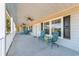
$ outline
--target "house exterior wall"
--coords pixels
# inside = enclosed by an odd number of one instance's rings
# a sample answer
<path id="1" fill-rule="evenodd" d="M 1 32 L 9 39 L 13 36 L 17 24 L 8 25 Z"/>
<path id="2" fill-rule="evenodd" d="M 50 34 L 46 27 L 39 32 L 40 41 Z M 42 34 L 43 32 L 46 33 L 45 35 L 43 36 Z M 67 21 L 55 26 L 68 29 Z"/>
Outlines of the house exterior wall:
<path id="1" fill-rule="evenodd" d="M 70 31 L 71 35 L 71 39 L 64 39 L 63 36 L 63 16 L 58 18 L 61 18 L 61 36 L 59 40 L 57 41 L 57 45 L 58 44 L 71 49 L 79 52 L 79 11 L 78 13 L 72 14 L 71 15 L 70 23 L 71 22 L 70 26 L 71 28 L 70 27 L 71 31 L 70 29 L 71 33 Z M 33 29 L 34 35 L 38 36 L 37 33 L 42 31 L 40 30 L 41 28 L 41 24 L 38 25 L 33 27 Z M 50 28 L 49 32 L 50 30 L 50 36 L 51 34 L 51 27 L 48 28 Z M 50 25 L 48 26 L 51 26 L 51 22 Z M 39 28 L 38 30 L 36 29 Z M 56 19 L 58 19 L 57 17 Z M 52 20 L 53 20 L 53 19 L 52 18 Z M 50 22 L 50 21 L 49 20 L 49 22 Z"/>
<path id="2" fill-rule="evenodd" d="M 71 28 L 70 28 L 71 30 L 70 31 L 71 31 L 71 39 L 70 40 L 62 38 L 57 43 L 66 47 L 72 49 L 79 52 L 79 13 L 73 14 L 71 15 L 71 20 L 70 21 L 71 21 Z M 62 28 L 62 37 L 63 37 L 63 21 L 62 21 L 62 26 L 61 27 Z M 62 19 L 63 20 L 63 19 Z"/>

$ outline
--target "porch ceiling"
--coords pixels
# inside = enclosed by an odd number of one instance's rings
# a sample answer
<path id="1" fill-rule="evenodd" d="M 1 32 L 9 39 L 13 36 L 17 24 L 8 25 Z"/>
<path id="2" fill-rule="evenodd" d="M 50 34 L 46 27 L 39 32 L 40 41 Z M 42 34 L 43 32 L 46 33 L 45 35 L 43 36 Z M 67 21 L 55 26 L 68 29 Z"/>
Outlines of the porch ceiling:
<path id="1" fill-rule="evenodd" d="M 79 4 L 75 3 L 77 4 L 73 3 L 15 3 L 17 4 L 13 3 L 8 3 L 7 2 L 6 7 L 10 15 L 13 17 L 16 24 L 29 23 L 27 22 L 25 17 L 28 17 L 29 16 L 35 20 L 38 20 L 47 16 L 51 14 L 53 14 L 68 8 L 74 6 L 75 5 L 79 5 Z"/>
<path id="2" fill-rule="evenodd" d="M 75 5 L 77 6 L 73 6 L 69 8 L 63 10 L 55 13 L 53 14 L 51 14 L 45 17 L 41 18 L 37 20 L 35 20 L 29 23 L 29 26 L 31 26 L 38 23 L 45 22 L 52 20 L 58 17 L 69 15 L 73 14 L 77 12 L 79 12 L 79 5 Z"/>

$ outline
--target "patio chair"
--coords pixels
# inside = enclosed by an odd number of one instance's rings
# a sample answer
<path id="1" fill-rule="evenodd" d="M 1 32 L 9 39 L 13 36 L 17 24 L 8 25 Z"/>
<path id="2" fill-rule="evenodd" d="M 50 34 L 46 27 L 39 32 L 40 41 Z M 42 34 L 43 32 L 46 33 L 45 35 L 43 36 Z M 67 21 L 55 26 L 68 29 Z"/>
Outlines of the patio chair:
<path id="1" fill-rule="evenodd" d="M 26 28 L 22 31 L 24 31 L 24 34 L 29 34 L 30 31 Z"/>
<path id="2" fill-rule="evenodd" d="M 52 48 L 54 44 L 55 45 L 58 47 L 60 46 L 57 44 L 56 43 L 58 39 L 59 33 L 57 32 L 53 32 L 52 34 L 52 38 L 47 40 L 49 40 L 49 43 L 51 43 Z"/>
<path id="3" fill-rule="evenodd" d="M 39 39 L 43 40 L 44 42 L 45 32 L 43 31 L 41 31 L 41 35 L 40 33 Z"/>

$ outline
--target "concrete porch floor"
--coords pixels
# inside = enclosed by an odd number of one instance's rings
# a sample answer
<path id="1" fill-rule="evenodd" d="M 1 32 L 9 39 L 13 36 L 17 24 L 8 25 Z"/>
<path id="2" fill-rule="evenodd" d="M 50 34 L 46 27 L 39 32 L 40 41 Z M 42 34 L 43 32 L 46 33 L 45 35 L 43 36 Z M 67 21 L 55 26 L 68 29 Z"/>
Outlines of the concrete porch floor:
<path id="1" fill-rule="evenodd" d="M 46 43 L 41 41 L 36 38 L 34 38 L 34 37 L 30 35 L 26 35 L 16 34 L 16 35 L 12 44 L 7 54 L 7 56 L 79 56 L 79 53 L 67 48 L 60 46 L 57 48 L 55 45 L 52 49 L 51 46 L 46 44 Z"/>

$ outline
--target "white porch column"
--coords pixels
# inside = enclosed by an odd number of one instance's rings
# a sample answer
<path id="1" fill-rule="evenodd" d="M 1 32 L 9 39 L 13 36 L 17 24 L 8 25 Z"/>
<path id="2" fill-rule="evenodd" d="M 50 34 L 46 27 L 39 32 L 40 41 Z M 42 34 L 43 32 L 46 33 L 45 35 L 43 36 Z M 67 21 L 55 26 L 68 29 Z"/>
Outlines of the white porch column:
<path id="1" fill-rule="evenodd" d="M 52 23 L 53 22 L 49 21 L 49 34 L 51 37 L 51 34 L 52 30 L 51 32 L 52 27 Z"/>
<path id="2" fill-rule="evenodd" d="M 16 32 L 16 26 L 14 22 L 14 32 Z"/>
<path id="3" fill-rule="evenodd" d="M 61 38 L 63 38 L 63 17 L 61 17 Z"/>
<path id="4" fill-rule="evenodd" d="M 28 31 L 30 29 L 28 26 Z"/>
<path id="5" fill-rule="evenodd" d="M 11 33 L 13 33 L 13 18 L 11 16 Z"/>
<path id="6" fill-rule="evenodd" d="M 6 52 L 5 54 L 5 4 L 4 3 L 0 3 L 0 56 L 5 56 Z"/>
<path id="7" fill-rule="evenodd" d="M 11 33 L 17 32 L 16 31 L 16 29 L 15 24 L 12 17 L 11 18 Z"/>

